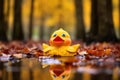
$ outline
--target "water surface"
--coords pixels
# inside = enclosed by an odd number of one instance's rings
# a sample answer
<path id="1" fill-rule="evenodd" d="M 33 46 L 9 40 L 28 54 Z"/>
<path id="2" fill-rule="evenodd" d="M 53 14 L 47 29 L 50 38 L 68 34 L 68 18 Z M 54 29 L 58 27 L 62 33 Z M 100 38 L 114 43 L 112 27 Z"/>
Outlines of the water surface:
<path id="1" fill-rule="evenodd" d="M 16 59 L 18 58 L 8 60 L 2 59 L 2 61 L 0 63 L 0 80 L 120 80 L 120 62 L 115 61 L 115 62 L 110 58 L 105 61 L 102 59 L 98 59 L 86 60 L 84 56 L 68 57 L 47 57 L 41 56 L 43 57 L 35 58 L 28 58 Z"/>

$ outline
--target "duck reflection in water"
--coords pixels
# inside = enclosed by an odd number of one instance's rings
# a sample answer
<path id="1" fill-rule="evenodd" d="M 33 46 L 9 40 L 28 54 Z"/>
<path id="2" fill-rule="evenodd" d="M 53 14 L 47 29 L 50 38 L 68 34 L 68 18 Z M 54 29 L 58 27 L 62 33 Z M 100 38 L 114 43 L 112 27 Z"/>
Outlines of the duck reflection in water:
<path id="1" fill-rule="evenodd" d="M 78 66 L 73 65 L 73 63 L 75 63 L 79 61 L 80 60 L 76 57 L 55 57 L 53 58 L 47 58 L 41 59 L 42 61 L 42 67 L 44 68 L 48 66 L 49 66 L 49 72 L 52 79 L 53 80 L 68 80 L 73 77 L 72 70 Z"/>
<path id="2" fill-rule="evenodd" d="M 68 80 L 70 76 L 71 72 L 71 66 L 70 65 L 60 64 L 53 64 L 55 65 L 50 65 L 50 67 L 49 71 L 51 76 L 53 80 Z"/>

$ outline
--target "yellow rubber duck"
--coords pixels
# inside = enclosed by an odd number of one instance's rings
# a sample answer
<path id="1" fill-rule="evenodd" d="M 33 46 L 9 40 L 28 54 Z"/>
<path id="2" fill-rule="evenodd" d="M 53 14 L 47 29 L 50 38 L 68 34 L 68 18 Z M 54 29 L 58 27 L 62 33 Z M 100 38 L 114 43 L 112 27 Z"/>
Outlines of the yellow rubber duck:
<path id="1" fill-rule="evenodd" d="M 43 45 L 43 49 L 44 55 L 51 56 L 73 56 L 77 54 L 78 49 L 80 46 L 80 44 L 78 44 L 70 46 L 71 44 L 71 39 L 69 34 L 67 33 L 69 32 L 67 32 L 61 28 L 60 29 L 55 31 L 51 36 L 50 41 L 49 39 L 50 46 L 44 43 L 43 43 L 42 47 Z"/>

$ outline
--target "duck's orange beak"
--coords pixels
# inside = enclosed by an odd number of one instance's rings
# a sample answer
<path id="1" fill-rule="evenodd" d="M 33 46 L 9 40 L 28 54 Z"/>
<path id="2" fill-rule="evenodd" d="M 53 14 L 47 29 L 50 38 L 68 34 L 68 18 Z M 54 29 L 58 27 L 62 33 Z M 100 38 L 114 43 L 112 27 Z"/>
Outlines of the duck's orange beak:
<path id="1" fill-rule="evenodd" d="M 64 41 L 61 37 L 58 36 L 52 41 L 56 44 L 60 44 L 64 42 Z"/>

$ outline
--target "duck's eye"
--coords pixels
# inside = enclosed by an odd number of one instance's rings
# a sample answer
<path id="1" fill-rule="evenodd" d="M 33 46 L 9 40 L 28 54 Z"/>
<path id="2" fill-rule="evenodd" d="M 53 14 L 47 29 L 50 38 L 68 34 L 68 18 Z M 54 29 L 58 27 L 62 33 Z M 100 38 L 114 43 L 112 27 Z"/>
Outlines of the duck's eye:
<path id="1" fill-rule="evenodd" d="M 56 78 L 56 75 L 53 75 L 54 78 Z"/>
<path id="2" fill-rule="evenodd" d="M 53 37 L 56 37 L 57 34 L 54 34 Z"/>
<path id="3" fill-rule="evenodd" d="M 62 37 L 65 37 L 67 35 L 63 34 L 62 33 Z"/>
<path id="4" fill-rule="evenodd" d="M 65 77 L 65 75 L 62 75 L 62 79 L 66 78 Z"/>

